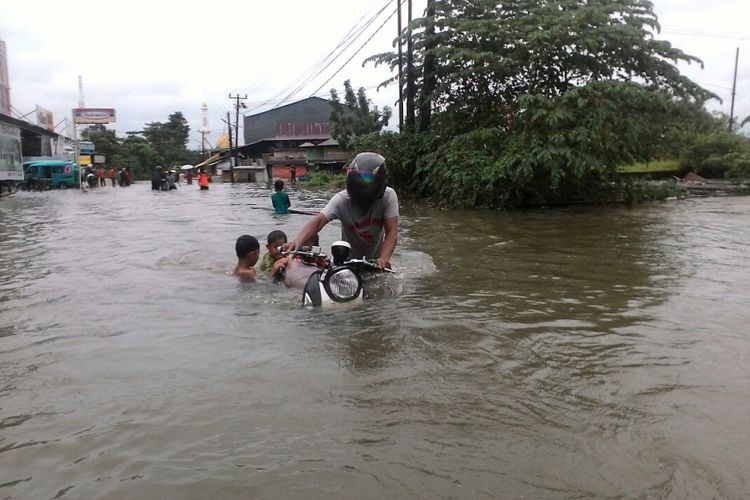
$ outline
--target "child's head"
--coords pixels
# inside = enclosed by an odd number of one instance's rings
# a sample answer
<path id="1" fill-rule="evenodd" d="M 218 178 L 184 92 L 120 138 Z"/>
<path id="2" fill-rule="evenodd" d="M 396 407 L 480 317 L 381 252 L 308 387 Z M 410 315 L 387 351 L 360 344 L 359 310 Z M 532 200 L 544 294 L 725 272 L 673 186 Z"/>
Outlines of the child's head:
<path id="1" fill-rule="evenodd" d="M 281 253 L 277 248 L 287 242 L 287 238 L 286 234 L 282 231 L 278 230 L 274 230 L 269 233 L 267 239 L 267 248 L 269 252 L 274 259 L 275 260 L 279 258 Z"/>
<path id="2" fill-rule="evenodd" d="M 284 188 L 284 183 L 283 181 L 279 179 L 280 180 L 276 180 L 274 184 L 275 191 L 282 191 Z"/>
<path id="3" fill-rule="evenodd" d="M 242 235 L 237 239 L 235 247 L 238 259 L 248 259 L 250 265 L 255 265 L 258 259 L 259 253 L 259 242 L 254 236 L 248 235 Z"/>

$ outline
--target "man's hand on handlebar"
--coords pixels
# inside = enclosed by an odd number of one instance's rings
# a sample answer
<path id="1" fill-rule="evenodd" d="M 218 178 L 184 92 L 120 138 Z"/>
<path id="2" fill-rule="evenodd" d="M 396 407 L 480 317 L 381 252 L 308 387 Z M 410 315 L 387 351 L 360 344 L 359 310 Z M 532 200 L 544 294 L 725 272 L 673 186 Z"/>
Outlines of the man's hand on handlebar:
<path id="1" fill-rule="evenodd" d="M 377 265 L 382 269 L 386 269 L 390 270 L 391 269 L 391 265 L 389 261 L 389 260 L 382 258 L 378 258 L 376 261 Z"/>
<path id="2" fill-rule="evenodd" d="M 298 243 L 294 240 L 290 240 L 282 245 L 281 247 L 283 252 L 292 252 L 298 249 Z"/>

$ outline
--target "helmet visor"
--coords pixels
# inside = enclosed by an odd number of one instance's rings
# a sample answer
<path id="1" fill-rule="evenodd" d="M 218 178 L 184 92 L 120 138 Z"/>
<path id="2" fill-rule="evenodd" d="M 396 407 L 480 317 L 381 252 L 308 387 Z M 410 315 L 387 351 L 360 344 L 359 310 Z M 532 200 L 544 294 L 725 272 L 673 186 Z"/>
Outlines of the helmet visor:
<path id="1" fill-rule="evenodd" d="M 376 199 L 383 195 L 385 184 L 385 180 L 384 176 L 365 171 L 350 171 L 347 176 L 347 191 L 353 202 L 361 208 L 366 210 L 372 206 Z"/>

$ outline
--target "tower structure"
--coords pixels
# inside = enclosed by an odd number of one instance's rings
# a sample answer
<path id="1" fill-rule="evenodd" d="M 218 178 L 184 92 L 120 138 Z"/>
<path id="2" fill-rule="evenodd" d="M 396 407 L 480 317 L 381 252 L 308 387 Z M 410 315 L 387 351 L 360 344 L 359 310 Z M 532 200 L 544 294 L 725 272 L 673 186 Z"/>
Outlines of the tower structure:
<path id="1" fill-rule="evenodd" d="M 78 106 L 80 108 L 85 108 L 85 102 L 83 90 L 82 76 L 80 74 L 78 77 L 78 91 L 79 95 Z"/>
<path id="2" fill-rule="evenodd" d="M 210 133 L 208 121 L 208 105 L 204 102 L 201 107 L 202 117 L 202 127 L 200 131 L 202 138 L 201 145 L 202 143 L 202 150 L 205 151 L 207 144 L 210 149 L 210 143 L 207 138 Z"/>
<path id="3" fill-rule="evenodd" d="M 0 39 L 0 113 L 2 113 L 11 116 L 10 85 L 8 72 L 6 46 L 5 42 Z"/>

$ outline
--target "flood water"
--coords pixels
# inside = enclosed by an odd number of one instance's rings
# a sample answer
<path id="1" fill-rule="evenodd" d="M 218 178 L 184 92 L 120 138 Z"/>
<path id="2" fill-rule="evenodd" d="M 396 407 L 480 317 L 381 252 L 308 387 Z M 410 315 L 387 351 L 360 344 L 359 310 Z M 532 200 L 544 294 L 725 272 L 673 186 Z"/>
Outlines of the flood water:
<path id="1" fill-rule="evenodd" d="M 265 243 L 266 233 L 281 228 L 293 238 L 309 216 L 272 214 L 267 186 L 213 184 L 207 193 L 185 184 L 176 192 L 152 192 L 148 183 L 129 187 L 25 193 L 0 201 L 0 499 L 165 498 L 738 498 L 750 496 L 750 251 L 750 197 L 693 199 L 635 208 L 581 208 L 509 213 L 439 210 L 402 202 L 401 241 L 392 262 L 396 271 L 370 302 L 336 311 L 301 309 L 297 293 L 265 280 L 245 284 L 232 277 L 235 238 L 247 232 Z M 293 208 L 315 210 L 323 206 L 329 194 L 291 191 Z M 324 247 L 339 237 L 335 222 L 320 234 Z"/>

